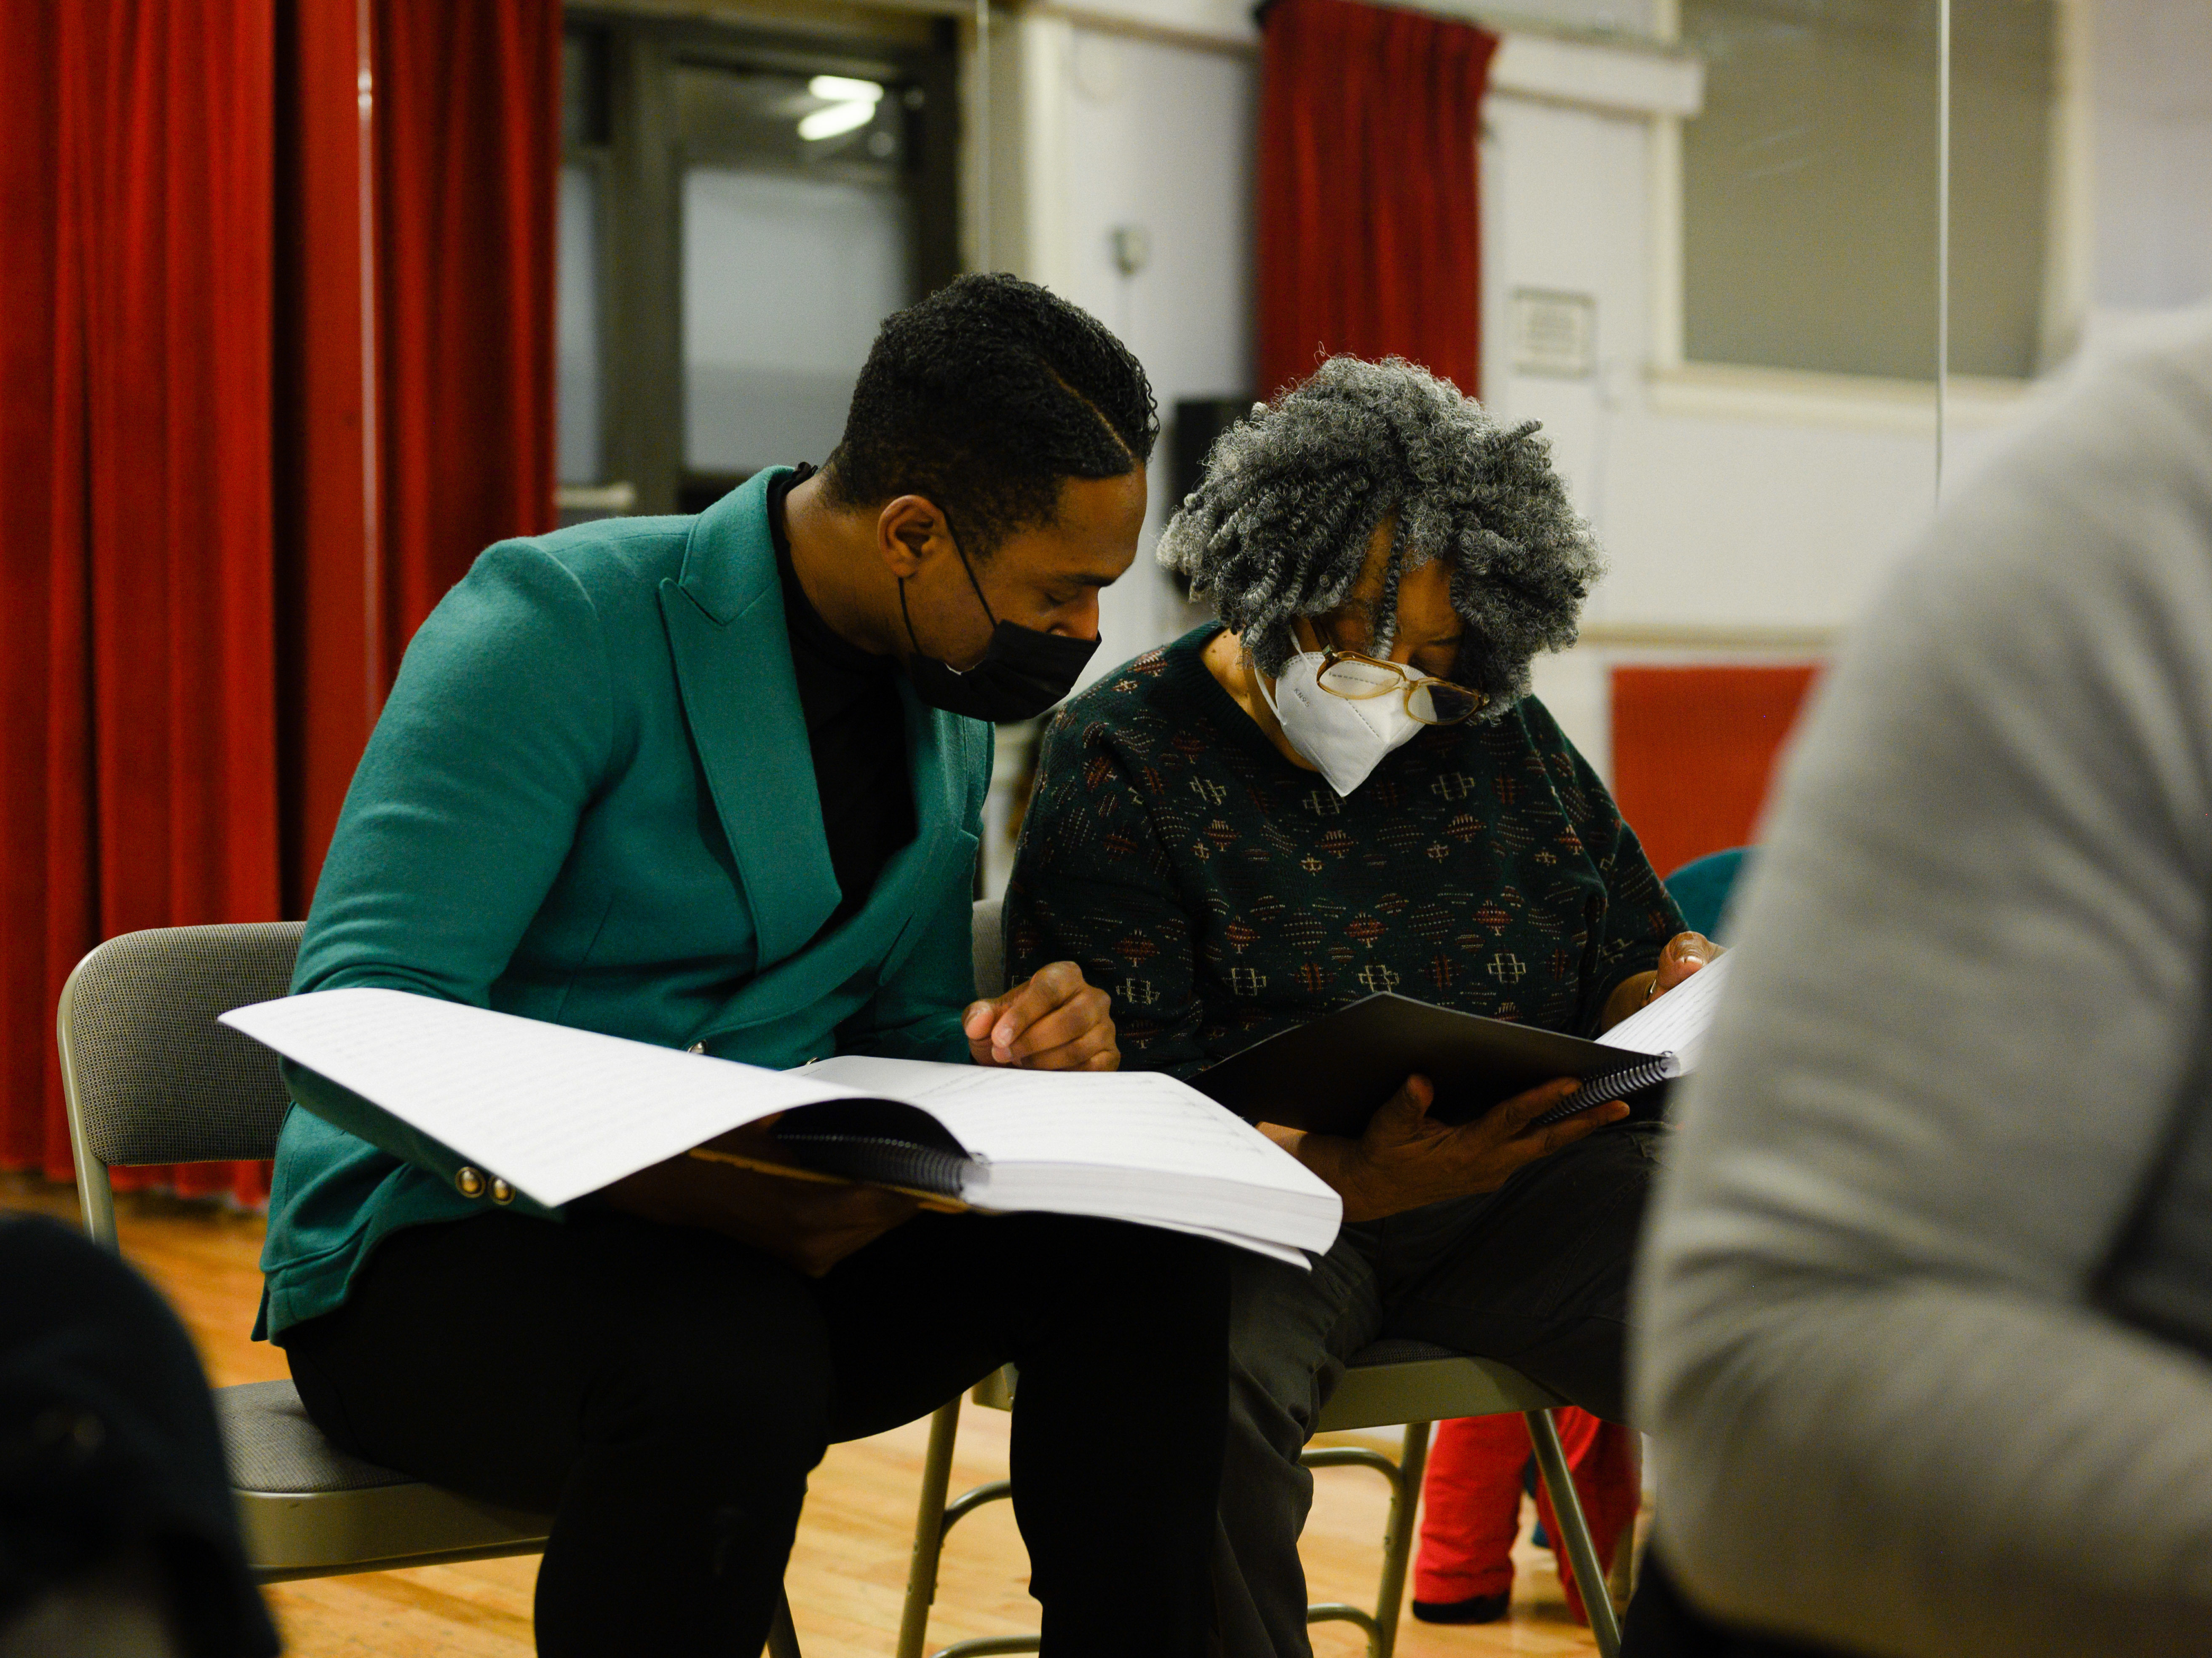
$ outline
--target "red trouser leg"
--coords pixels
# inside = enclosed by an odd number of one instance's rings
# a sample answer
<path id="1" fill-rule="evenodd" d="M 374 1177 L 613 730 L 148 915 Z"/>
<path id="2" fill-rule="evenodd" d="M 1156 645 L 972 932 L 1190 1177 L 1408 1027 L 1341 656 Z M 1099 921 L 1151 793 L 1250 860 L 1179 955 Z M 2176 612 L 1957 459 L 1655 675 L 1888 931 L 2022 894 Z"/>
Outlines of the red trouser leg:
<path id="1" fill-rule="evenodd" d="M 1526 1424 L 1517 1414 L 1446 1420 L 1437 1426 L 1425 1481 L 1425 1508 L 1414 1576 L 1414 1598 L 1419 1601 L 1446 1604 L 1510 1592 L 1514 1575 L 1510 1552 L 1518 1533 L 1522 1469 L 1531 1453 Z"/>
<path id="2" fill-rule="evenodd" d="M 1557 1412 L 1555 1420 L 1575 1487 L 1602 1566 L 1609 1572 L 1619 1542 L 1637 1514 L 1641 1497 L 1640 1448 L 1634 1431 L 1571 1407 Z M 1589 1621 L 1547 1491 L 1540 1479 L 1536 1497 L 1539 1516 L 1557 1557 L 1558 1571 L 1570 1612 L 1580 1623 Z M 1512 1418 L 1526 1440 L 1525 1426 L 1516 1418 Z"/>
<path id="3" fill-rule="evenodd" d="M 1513 1574 L 1510 1551 L 1518 1532 L 1523 1470 L 1532 1454 L 1526 1424 L 1517 1414 L 1451 1420 L 1438 1424 L 1429 1461 L 1414 1588 L 1416 1600 L 1444 1604 L 1510 1592 Z M 1606 1569 L 1640 1503 L 1641 1480 L 1638 1436 L 1631 1430 L 1569 1407 L 1556 1413 L 1557 1426 L 1587 1521 Z M 1539 1516 L 1558 1556 L 1559 1574 L 1571 1612 L 1580 1621 L 1588 1621 L 1547 1496 L 1538 1481 Z"/>

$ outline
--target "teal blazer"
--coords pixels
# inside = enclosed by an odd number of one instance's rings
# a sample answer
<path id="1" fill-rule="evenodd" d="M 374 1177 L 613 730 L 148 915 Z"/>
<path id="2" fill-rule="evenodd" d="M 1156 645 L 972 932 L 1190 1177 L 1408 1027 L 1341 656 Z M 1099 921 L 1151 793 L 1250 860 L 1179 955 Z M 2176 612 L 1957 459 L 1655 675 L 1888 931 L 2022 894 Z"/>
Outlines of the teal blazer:
<path id="1" fill-rule="evenodd" d="M 958 1016 L 971 996 L 969 902 L 993 745 L 990 726 L 924 707 L 901 680 L 902 704 L 884 713 L 905 721 L 919 830 L 854 914 L 822 934 L 842 896 L 830 860 L 767 519 L 765 471 L 699 516 L 606 520 L 489 548 L 416 635 L 347 796 L 306 926 L 293 991 L 381 986 L 781 1069 L 840 1052 L 966 1061 Z M 264 1334 L 334 1309 L 378 1240 L 395 1229 L 481 1214 L 493 1199 L 459 1190 L 458 1155 L 312 1071 L 286 1066 L 295 1102 L 278 1147 L 264 1252 Z M 614 1099 L 610 1113 L 650 1109 L 650 1101 Z M 516 1195 L 514 1210 L 559 1217 Z"/>

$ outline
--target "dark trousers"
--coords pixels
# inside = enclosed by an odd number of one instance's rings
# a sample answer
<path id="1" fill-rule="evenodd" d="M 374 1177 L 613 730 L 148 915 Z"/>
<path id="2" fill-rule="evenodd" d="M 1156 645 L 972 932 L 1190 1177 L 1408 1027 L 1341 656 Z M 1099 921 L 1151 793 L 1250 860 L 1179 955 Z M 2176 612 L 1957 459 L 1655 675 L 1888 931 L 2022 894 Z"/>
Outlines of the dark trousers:
<path id="1" fill-rule="evenodd" d="M 1307 1591 L 1296 1544 L 1310 1508 L 1313 1484 L 1297 1455 L 1352 1356 L 1382 1338 L 1414 1339 L 1509 1363 L 1597 1417 L 1621 1420 L 1626 1306 L 1631 1266 L 1662 1130 L 1652 1124 L 1611 1127 L 1522 1169 L 1498 1191 L 1344 1227 L 1334 1247 L 1304 1274 L 1252 1255 L 1233 1264 L 1229 1424 L 1215 1577 L 1227 1658 L 1311 1658 L 1305 1618 Z"/>
<path id="2" fill-rule="evenodd" d="M 286 1348 L 304 1405 L 325 1433 L 356 1455 L 482 1499 L 554 1514 L 536 1600 L 538 1649 L 545 1655 L 758 1654 L 763 1642 L 810 1473 L 829 1442 L 870 1435 L 923 1415 L 1008 1360 L 1022 1367 L 1011 1455 L 1016 1515 L 1029 1549 L 1048 1654 L 1200 1654 L 1213 1634 L 1206 1563 L 1222 1456 L 1227 1250 L 1146 1227 L 1057 1217 L 917 1217 L 815 1281 L 732 1241 L 582 1207 L 561 1224 L 501 1213 L 398 1233 L 376 1250 L 339 1310 L 287 1332 Z"/>

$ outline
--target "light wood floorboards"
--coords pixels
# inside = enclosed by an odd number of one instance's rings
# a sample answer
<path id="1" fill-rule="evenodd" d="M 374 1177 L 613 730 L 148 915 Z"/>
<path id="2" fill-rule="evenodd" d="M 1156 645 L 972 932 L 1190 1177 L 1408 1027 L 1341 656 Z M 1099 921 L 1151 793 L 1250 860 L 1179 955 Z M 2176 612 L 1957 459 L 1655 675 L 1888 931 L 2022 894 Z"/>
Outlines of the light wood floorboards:
<path id="1" fill-rule="evenodd" d="M 787 1581 L 805 1658 L 889 1658 L 896 1633 L 927 1422 L 832 1449 L 816 1474 Z M 530 1601 L 537 1561 L 520 1558 L 289 1583 L 267 1591 L 291 1653 L 304 1658 L 523 1658 L 532 1652 Z M 211 1381 L 217 1386 L 285 1376 L 282 1352 L 247 1339 L 259 1291 L 260 1219 L 153 1198 L 127 1197 L 118 1203 L 125 1254 L 166 1293 L 198 1341 Z M 928 1643 L 932 1650 L 955 1639 L 1035 1629 L 1035 1606 L 1025 1594 L 1026 1558 L 1007 1505 L 996 1503 L 963 1521 L 949 1539 Z M 1568 1619 L 1549 1554 L 1528 1544 L 1526 1514 L 1511 1618 L 1494 1626 L 1448 1629 L 1403 1620 L 1397 1650 L 1405 1658 L 1594 1653 L 1589 1633 Z M 1381 1479 L 1361 1469 L 1321 1471 L 1316 1508 L 1302 1547 L 1314 1597 L 1371 1604 L 1386 1506 Z M 970 1406 L 963 1413 L 953 1490 L 1005 1476 L 1008 1418 Z M 0 1208 L 37 1210 L 74 1221 L 74 1193 L 20 1177 L 0 1175 Z M 1358 1658 L 1364 1643 L 1348 1625 L 1316 1628 L 1316 1658 Z"/>

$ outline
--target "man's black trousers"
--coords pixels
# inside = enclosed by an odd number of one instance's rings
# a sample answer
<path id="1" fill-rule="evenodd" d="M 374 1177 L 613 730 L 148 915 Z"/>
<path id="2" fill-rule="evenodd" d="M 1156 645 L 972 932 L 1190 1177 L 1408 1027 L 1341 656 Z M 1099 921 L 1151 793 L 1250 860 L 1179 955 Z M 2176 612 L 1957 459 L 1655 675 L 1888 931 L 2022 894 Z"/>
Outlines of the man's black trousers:
<path id="1" fill-rule="evenodd" d="M 356 1455 L 471 1497 L 555 1515 L 535 1598 L 542 1655 L 758 1654 L 764 1640 L 808 1478 L 828 1443 L 875 1433 L 925 1414 L 1008 1360 L 1022 1370 L 1011 1448 L 1016 1514 L 1029 1550 L 1048 1655 L 1200 1654 L 1212 1637 L 1208 1563 L 1224 1431 L 1226 1271 L 1224 1247 L 1149 1228 L 1060 1217 L 919 1216 L 814 1281 L 742 1244 L 582 1206 L 562 1224 L 503 1213 L 400 1231 L 375 1250 L 339 1309 L 285 1333 L 290 1365 L 307 1412 L 332 1440 Z"/>

